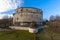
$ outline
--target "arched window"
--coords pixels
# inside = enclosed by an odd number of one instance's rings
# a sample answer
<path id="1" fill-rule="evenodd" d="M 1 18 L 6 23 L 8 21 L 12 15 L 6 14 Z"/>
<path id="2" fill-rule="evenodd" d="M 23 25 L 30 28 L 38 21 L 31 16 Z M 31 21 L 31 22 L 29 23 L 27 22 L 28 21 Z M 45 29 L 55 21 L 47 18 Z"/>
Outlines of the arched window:
<path id="1" fill-rule="evenodd" d="M 23 9 L 23 7 L 21 10 L 22 13 Z"/>

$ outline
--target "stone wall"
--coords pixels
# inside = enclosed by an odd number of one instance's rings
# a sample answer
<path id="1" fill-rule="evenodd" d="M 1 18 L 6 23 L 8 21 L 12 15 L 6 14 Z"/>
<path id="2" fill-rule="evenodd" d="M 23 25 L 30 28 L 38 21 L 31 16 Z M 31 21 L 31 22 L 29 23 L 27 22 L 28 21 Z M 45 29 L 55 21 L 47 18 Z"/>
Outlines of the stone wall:
<path id="1" fill-rule="evenodd" d="M 39 26 L 41 27 L 35 28 L 26 27 L 14 26 L 10 26 L 8 27 L 14 30 L 26 30 L 30 32 L 31 33 L 37 33 L 39 29 L 44 28 L 44 26 Z"/>
<path id="2" fill-rule="evenodd" d="M 12 29 L 17 30 L 29 30 L 29 27 L 25 27 L 15 26 L 8 26 Z"/>
<path id="3" fill-rule="evenodd" d="M 38 22 L 42 22 L 43 18 L 42 10 L 41 9 L 31 8 L 20 8 L 16 9 L 16 11 L 13 17 L 13 24 L 16 22 L 32 22 L 33 21 Z"/>

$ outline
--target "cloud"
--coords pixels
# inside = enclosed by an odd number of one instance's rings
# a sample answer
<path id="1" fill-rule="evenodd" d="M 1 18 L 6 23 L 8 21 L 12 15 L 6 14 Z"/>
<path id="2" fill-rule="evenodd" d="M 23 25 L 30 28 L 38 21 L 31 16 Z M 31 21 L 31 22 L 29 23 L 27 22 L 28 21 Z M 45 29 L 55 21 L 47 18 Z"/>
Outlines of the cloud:
<path id="1" fill-rule="evenodd" d="M 13 15 L 11 14 L 4 14 L 0 13 L 0 19 L 5 18 L 13 17 Z"/>
<path id="2" fill-rule="evenodd" d="M 0 0 L 0 12 L 4 12 L 9 10 L 13 10 L 17 8 L 18 6 L 21 7 L 23 2 L 23 0 Z"/>

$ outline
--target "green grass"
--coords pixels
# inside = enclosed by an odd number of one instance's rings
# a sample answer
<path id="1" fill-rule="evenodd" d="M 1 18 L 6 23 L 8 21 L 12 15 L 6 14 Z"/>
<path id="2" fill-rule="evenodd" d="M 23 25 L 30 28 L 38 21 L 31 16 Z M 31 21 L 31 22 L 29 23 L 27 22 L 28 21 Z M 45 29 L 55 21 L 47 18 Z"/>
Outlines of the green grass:
<path id="1" fill-rule="evenodd" d="M 41 32 L 37 33 L 37 38 L 38 36 L 39 40 L 52 40 L 51 37 L 52 36 L 51 33 L 47 32 L 44 32 L 44 30 L 41 30 Z M 60 40 L 60 33 L 54 33 L 53 31 L 53 40 Z"/>
<path id="2" fill-rule="evenodd" d="M 27 31 L 21 31 L 23 30 L 20 31 L 16 30 L 18 31 L 6 32 L 0 32 L 0 40 L 33 40 L 33 34 L 32 34 Z"/>
<path id="3" fill-rule="evenodd" d="M 27 31 L 18 30 L 14 31 L 13 30 L 8 32 L 6 31 L 0 32 L 0 40 L 34 40 L 34 34 L 30 33 Z M 47 32 L 45 34 L 44 30 L 42 31 L 41 29 L 40 32 L 36 34 L 36 35 L 38 39 L 39 40 L 51 40 L 51 34 Z M 54 38 L 53 36 L 54 40 L 60 40 L 60 33 L 54 33 Z"/>

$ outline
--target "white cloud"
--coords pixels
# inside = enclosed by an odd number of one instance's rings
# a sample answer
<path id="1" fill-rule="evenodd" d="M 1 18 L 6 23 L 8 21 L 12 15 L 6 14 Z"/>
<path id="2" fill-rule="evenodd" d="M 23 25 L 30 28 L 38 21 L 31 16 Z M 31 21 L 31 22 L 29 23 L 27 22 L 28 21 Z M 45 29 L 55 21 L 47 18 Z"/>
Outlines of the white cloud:
<path id="1" fill-rule="evenodd" d="M 0 0 L 0 12 L 4 12 L 10 10 L 16 9 L 18 6 L 21 7 L 23 2 L 22 0 Z"/>
<path id="2" fill-rule="evenodd" d="M 0 13 L 0 19 L 4 18 L 5 16 L 5 18 L 12 17 L 13 17 L 13 14 L 4 14 Z"/>

